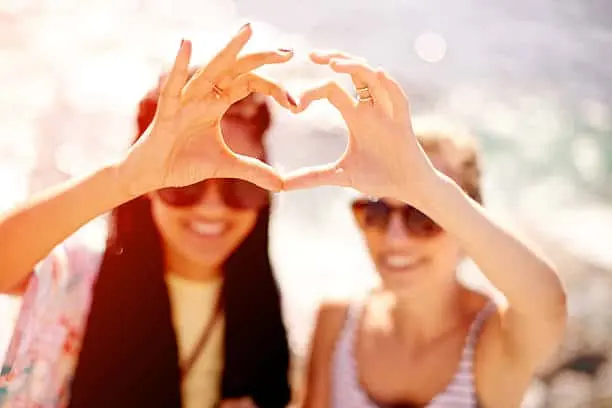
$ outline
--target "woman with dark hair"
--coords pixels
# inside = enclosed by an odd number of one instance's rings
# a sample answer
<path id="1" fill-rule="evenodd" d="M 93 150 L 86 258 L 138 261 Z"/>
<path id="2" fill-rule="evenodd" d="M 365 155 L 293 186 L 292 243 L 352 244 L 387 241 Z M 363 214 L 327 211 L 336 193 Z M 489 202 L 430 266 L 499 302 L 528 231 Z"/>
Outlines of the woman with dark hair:
<path id="1" fill-rule="evenodd" d="M 0 406 L 96 408 L 252 406 L 284 408 L 291 398 L 288 380 L 289 352 L 278 290 L 268 256 L 269 191 L 280 190 L 283 181 L 266 162 L 263 138 L 270 124 L 270 112 L 263 95 L 269 95 L 287 109 L 295 109 L 295 102 L 280 86 L 250 71 L 265 64 L 286 62 L 293 54 L 288 49 L 237 56 L 252 34 L 247 24 L 210 63 L 191 74 L 188 69 L 192 44 L 184 41 L 162 89 L 151 91 L 138 107 L 138 138 L 123 159 L 88 176 L 43 193 L 0 219 L 0 287 L 5 293 L 27 282 L 22 310 L 4 363 L 0 383 Z M 73 233 L 89 221 L 111 210 L 109 239 L 102 254 L 78 244 Z"/>

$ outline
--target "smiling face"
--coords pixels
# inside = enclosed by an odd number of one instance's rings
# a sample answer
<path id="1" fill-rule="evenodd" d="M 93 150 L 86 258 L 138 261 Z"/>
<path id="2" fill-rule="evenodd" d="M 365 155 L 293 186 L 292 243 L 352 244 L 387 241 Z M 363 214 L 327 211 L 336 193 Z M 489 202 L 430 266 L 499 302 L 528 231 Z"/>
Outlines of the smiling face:
<path id="1" fill-rule="evenodd" d="M 187 187 L 176 189 L 166 189 L 150 194 L 153 219 L 159 231 L 165 252 L 168 268 L 172 269 L 209 271 L 220 270 L 223 264 L 245 239 L 255 226 L 260 209 L 268 204 L 268 192 L 242 180 L 212 179 Z M 262 128 L 261 123 L 262 108 L 266 110 L 264 117 L 268 117 L 267 106 L 254 98 L 232 108 L 224 118 L 221 125 L 224 137 L 229 147 L 237 153 L 265 160 L 264 148 L 262 142 L 262 132 L 267 128 L 268 120 Z"/>
<path id="2" fill-rule="evenodd" d="M 438 226 L 429 218 L 414 208 L 396 200 L 383 198 L 377 201 L 356 201 L 353 208 L 357 221 L 363 232 L 368 249 L 385 287 L 394 290 L 409 290 L 414 287 L 428 286 L 439 287 L 457 284 L 456 277 L 456 269 L 463 257 L 461 248 L 457 240 Z M 475 156 L 476 152 L 472 147 L 464 151 L 445 143 L 449 141 L 439 135 L 440 139 L 420 140 L 434 166 L 440 171 L 452 178 L 480 202 L 480 194 L 478 186 L 478 170 Z"/>

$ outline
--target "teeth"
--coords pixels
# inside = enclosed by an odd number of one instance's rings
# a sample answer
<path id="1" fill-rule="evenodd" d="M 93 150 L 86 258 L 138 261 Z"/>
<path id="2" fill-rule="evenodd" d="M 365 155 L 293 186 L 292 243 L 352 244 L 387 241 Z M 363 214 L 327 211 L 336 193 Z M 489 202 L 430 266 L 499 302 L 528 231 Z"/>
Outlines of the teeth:
<path id="1" fill-rule="evenodd" d="M 226 228 L 226 224 L 223 222 L 190 222 L 190 228 L 199 234 L 203 235 L 212 236 L 216 236 L 220 235 L 224 232 Z"/>
<path id="2" fill-rule="evenodd" d="M 387 265 L 393 268 L 405 268 L 413 266 L 418 262 L 414 257 L 398 255 L 390 255 L 386 256 L 384 260 Z"/>

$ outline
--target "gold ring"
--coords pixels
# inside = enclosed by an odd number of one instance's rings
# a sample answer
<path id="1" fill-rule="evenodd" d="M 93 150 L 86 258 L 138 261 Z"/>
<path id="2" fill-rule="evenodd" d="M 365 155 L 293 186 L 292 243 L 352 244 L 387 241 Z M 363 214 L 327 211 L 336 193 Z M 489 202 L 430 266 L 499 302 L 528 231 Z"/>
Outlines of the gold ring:
<path id="1" fill-rule="evenodd" d="M 215 84 L 213 84 L 213 88 L 212 89 L 215 95 L 216 99 L 220 99 L 224 91 Z"/>
<path id="2" fill-rule="evenodd" d="M 357 94 L 357 95 L 359 102 L 367 102 L 373 100 L 373 98 L 367 86 L 365 86 L 360 88 L 356 88 Z"/>

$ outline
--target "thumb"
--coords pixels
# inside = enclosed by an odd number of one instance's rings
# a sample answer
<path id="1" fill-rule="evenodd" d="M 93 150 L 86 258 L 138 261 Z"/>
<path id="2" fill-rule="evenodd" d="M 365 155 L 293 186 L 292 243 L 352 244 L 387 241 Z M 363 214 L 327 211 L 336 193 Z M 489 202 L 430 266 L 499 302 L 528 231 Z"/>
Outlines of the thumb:
<path id="1" fill-rule="evenodd" d="M 291 172 L 283 177 L 284 182 L 283 186 L 285 190 L 290 190 L 303 189 L 324 186 L 350 186 L 350 179 L 345 169 L 335 163 L 322 166 L 307 167 Z"/>
<path id="2" fill-rule="evenodd" d="M 239 155 L 235 155 L 235 157 L 228 160 L 221 168 L 217 177 L 243 179 L 269 191 L 276 192 L 281 191 L 283 186 L 283 180 L 274 168 L 258 159 L 246 156 Z"/>

